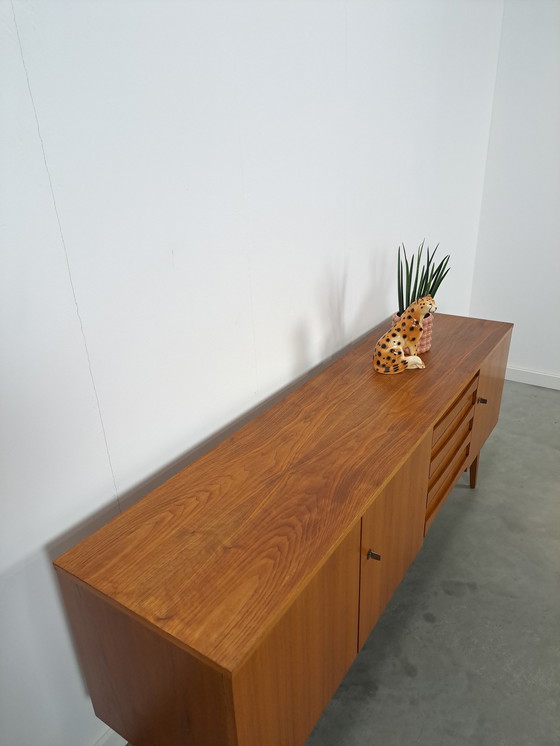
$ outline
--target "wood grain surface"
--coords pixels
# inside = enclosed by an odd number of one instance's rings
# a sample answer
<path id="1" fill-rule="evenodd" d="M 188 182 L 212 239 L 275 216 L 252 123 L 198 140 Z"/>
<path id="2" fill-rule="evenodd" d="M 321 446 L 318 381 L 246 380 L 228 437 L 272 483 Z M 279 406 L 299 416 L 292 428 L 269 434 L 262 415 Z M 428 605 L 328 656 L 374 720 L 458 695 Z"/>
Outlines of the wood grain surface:
<path id="1" fill-rule="evenodd" d="M 77 583 L 65 571 L 58 570 L 59 585 L 67 608 L 79 659 L 87 680 L 96 715 L 114 730 L 136 746 L 237 746 L 230 677 L 215 670 L 168 641 L 163 636 L 130 615 L 124 614 L 104 597 L 92 592 L 82 583 Z"/>
<path id="2" fill-rule="evenodd" d="M 172 637 L 183 648 L 223 673 L 238 670 L 318 572 L 449 405 L 450 393 L 464 390 L 490 351 L 510 332 L 511 324 L 440 315 L 435 318 L 433 348 L 423 356 L 427 369 L 406 372 L 397 376 L 382 376 L 373 372 L 371 358 L 375 342 L 391 323 L 385 321 L 343 356 L 118 517 L 58 559 L 55 564 L 166 637 Z"/>
<path id="3" fill-rule="evenodd" d="M 358 521 L 348 535 L 233 678 L 235 717 L 240 743 L 244 746 L 259 746 L 277 744 L 284 746 L 299 746 L 304 742 L 356 656 L 356 623 L 358 610 L 360 525 Z"/>

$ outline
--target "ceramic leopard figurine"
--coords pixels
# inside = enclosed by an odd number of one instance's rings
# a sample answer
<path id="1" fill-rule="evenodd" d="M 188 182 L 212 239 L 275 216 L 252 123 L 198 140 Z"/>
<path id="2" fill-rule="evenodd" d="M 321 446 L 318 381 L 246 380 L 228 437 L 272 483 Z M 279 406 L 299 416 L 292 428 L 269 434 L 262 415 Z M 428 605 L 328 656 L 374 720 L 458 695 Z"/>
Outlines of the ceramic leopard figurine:
<path id="1" fill-rule="evenodd" d="M 412 303 L 404 312 L 397 323 L 376 342 L 373 360 L 373 366 L 375 371 L 382 374 L 396 374 L 408 369 L 425 368 L 424 362 L 416 355 L 418 343 L 423 333 L 422 320 L 426 314 L 435 312 L 437 308 L 432 297 L 428 295 Z M 405 354 L 408 350 L 409 354 Z"/>

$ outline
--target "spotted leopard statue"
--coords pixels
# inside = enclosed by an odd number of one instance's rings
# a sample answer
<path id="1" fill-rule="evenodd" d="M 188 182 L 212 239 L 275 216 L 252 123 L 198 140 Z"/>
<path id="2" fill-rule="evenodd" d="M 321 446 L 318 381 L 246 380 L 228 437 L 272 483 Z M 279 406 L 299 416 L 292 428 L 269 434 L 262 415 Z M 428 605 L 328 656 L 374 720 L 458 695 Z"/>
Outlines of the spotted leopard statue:
<path id="1" fill-rule="evenodd" d="M 423 332 L 422 321 L 426 313 L 433 313 L 438 309 L 432 297 L 428 295 L 419 299 L 413 303 L 405 310 L 396 324 L 377 341 L 372 362 L 375 371 L 382 374 L 396 374 L 409 369 L 425 368 L 425 364 L 417 354 L 417 347 Z"/>

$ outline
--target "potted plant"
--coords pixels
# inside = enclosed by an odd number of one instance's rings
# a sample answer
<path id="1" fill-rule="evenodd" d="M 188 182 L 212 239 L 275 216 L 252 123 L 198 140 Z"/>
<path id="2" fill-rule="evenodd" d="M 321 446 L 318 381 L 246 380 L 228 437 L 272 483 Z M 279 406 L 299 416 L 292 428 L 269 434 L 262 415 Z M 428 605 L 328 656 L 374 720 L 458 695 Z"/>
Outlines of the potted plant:
<path id="1" fill-rule="evenodd" d="M 428 246 L 424 255 L 424 247 L 425 241 L 423 240 L 416 253 L 409 258 L 404 245 L 398 247 L 397 274 L 398 313 L 392 318 L 395 323 L 406 308 L 419 298 L 430 295 L 435 299 L 436 294 L 442 282 L 449 272 L 449 263 L 450 255 L 445 256 L 437 265 L 434 259 L 439 243 L 431 252 Z M 419 344 L 418 352 L 424 352 L 430 349 L 431 343 L 433 317 L 428 313 L 423 322 L 423 334 Z"/>

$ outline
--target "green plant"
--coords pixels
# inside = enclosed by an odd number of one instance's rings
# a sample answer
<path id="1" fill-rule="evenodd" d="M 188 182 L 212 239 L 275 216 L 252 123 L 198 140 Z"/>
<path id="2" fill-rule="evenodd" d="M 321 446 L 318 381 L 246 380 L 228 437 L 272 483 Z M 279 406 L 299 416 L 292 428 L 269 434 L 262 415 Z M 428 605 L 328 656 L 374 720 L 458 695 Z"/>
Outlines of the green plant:
<path id="1" fill-rule="evenodd" d="M 434 298 L 443 280 L 449 272 L 450 267 L 448 266 L 450 255 L 447 255 L 437 266 L 434 259 L 439 243 L 431 252 L 427 245 L 426 254 L 422 262 L 425 241 L 423 240 L 418 249 L 417 253 L 408 258 L 404 244 L 398 247 L 397 276 L 398 310 L 399 315 L 412 303 L 419 298 L 430 295 Z"/>

